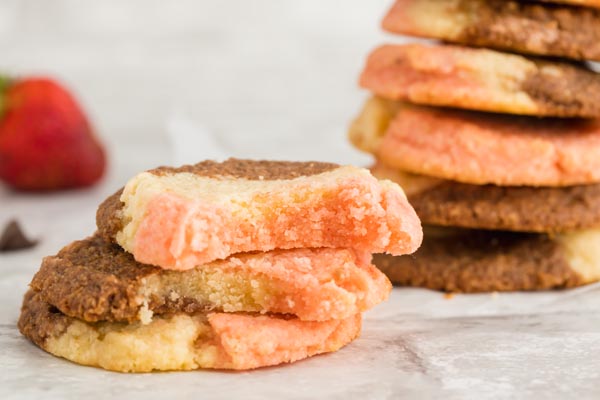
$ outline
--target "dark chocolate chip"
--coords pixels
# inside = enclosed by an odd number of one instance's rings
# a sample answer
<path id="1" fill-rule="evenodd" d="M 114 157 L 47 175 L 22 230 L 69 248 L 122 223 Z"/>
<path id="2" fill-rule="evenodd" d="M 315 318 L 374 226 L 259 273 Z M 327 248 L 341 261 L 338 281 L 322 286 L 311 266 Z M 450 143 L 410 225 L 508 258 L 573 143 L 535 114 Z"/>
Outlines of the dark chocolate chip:
<path id="1" fill-rule="evenodd" d="M 3 230 L 0 236 L 0 252 L 4 252 L 13 251 L 30 248 L 35 246 L 39 242 L 36 240 L 31 240 L 26 237 L 21 228 L 19 224 L 16 220 L 11 220 L 6 226 Z"/>

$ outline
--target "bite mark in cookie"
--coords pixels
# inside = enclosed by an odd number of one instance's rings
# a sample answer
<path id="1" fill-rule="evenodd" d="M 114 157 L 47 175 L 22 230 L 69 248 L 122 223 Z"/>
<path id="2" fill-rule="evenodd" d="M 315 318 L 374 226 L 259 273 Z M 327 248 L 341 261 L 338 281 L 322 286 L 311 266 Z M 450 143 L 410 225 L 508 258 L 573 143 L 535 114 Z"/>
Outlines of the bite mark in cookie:
<path id="1" fill-rule="evenodd" d="M 120 197 L 121 209 L 113 196 L 100 206 L 97 223 L 101 234 L 117 242 L 140 262 L 172 269 L 184 270 L 240 252 L 298 248 L 352 248 L 359 251 L 404 254 L 414 251 L 421 241 L 420 223 L 400 188 L 391 182 L 379 182 L 366 170 L 348 166 L 331 169 L 330 163 L 325 169 L 310 167 L 311 175 L 306 175 L 307 163 L 298 163 L 297 171 L 289 163 L 284 172 L 273 172 L 269 181 L 263 162 L 235 160 L 247 170 L 256 167 L 260 174 L 249 175 L 260 179 L 246 179 L 231 175 L 230 168 L 225 168 L 223 173 L 218 173 L 218 164 L 212 164 L 209 178 L 197 173 L 195 167 L 185 168 L 195 172 L 165 169 L 159 174 L 148 172 L 140 174 L 128 182 Z"/>

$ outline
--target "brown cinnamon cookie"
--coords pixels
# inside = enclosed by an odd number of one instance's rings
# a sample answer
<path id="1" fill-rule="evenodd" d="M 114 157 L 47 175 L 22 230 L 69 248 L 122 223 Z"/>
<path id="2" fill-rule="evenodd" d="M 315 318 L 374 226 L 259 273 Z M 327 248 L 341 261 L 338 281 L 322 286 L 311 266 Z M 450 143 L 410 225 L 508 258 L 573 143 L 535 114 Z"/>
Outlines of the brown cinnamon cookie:
<path id="1" fill-rule="evenodd" d="M 398 257 L 379 255 L 374 256 L 374 262 L 396 285 L 420 287 L 450 292 L 472 293 L 476 292 L 544 290 L 575 287 L 600 280 L 600 230 L 592 230 L 553 236 L 542 234 L 515 233 L 495 231 L 465 230 L 442 228 L 426 228 L 424 244 L 414 255 Z"/>
<path id="2" fill-rule="evenodd" d="M 389 179 L 399 184 L 405 191 L 411 204 L 424 224 L 455 227 L 482 229 L 548 233 L 569 232 L 593 228 L 600 228 L 600 184 L 559 187 L 545 187 L 474 185 L 407 173 L 380 163 L 371 168 L 374 175 L 381 179 Z"/>
<path id="3" fill-rule="evenodd" d="M 577 60 L 600 60 L 600 9 L 504 0 L 397 0 L 383 21 L 383 28 L 391 32 L 443 40 L 449 42 L 473 46 L 487 47 L 519 53 L 569 58 Z"/>

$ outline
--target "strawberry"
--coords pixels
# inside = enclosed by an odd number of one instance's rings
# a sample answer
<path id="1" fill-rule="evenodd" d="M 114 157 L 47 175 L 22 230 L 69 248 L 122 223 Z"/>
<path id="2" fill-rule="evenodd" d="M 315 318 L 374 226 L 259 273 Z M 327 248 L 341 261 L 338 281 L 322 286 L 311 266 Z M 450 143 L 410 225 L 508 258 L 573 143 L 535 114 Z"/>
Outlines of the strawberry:
<path id="1" fill-rule="evenodd" d="M 88 186 L 98 181 L 104 173 L 106 164 L 105 151 L 93 133 L 89 122 L 78 104 L 67 90 L 51 79 L 41 77 L 16 80 L 0 79 L 0 179 L 15 189 L 43 191 Z"/>

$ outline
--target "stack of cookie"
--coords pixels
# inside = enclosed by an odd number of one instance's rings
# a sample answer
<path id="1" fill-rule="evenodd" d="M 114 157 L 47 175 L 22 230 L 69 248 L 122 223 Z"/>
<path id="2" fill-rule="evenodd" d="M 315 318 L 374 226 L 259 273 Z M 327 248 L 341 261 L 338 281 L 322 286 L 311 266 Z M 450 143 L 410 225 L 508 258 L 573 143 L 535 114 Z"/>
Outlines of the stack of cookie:
<path id="1" fill-rule="evenodd" d="M 455 292 L 530 290 L 572 287 L 600 280 L 600 82 L 600 76 L 584 63 L 588 60 L 600 60 L 600 3 L 594 0 L 575 1 L 580 6 L 522 1 L 490 0 L 397 0 L 382 24 L 390 32 L 441 40 L 450 44 L 385 45 L 375 50 L 369 57 L 359 83 L 374 94 L 350 128 L 350 140 L 359 148 L 375 155 L 377 161 L 372 173 L 399 182 L 425 225 L 425 242 L 415 257 L 376 256 L 374 261 L 395 283 Z"/>
<path id="2" fill-rule="evenodd" d="M 22 333 L 46 351 L 78 363 L 118 371 L 186 370 L 199 368 L 248 369 L 292 361 L 341 348 L 360 334 L 361 313 L 386 299 L 392 287 L 388 279 L 371 264 L 371 252 L 387 252 L 398 255 L 414 252 L 423 238 L 419 219 L 397 184 L 376 179 L 366 170 L 329 164 L 230 160 L 220 163 L 209 161 L 179 168 L 163 167 L 139 174 L 99 207 L 97 218 L 98 230 L 94 236 L 68 245 L 56 255 L 45 258 L 26 295 L 18 325 Z"/>

